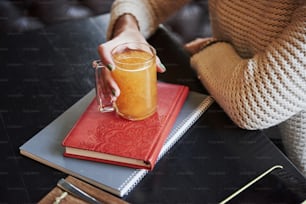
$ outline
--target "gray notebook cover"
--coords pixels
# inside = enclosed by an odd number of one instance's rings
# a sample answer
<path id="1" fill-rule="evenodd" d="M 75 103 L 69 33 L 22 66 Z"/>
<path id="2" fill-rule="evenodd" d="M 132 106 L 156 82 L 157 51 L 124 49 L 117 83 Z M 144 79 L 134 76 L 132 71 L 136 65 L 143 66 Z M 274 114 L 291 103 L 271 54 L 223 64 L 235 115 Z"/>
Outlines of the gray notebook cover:
<path id="1" fill-rule="evenodd" d="M 66 135 L 95 96 L 95 91 L 93 90 L 72 106 L 56 119 L 20 147 L 21 154 L 49 166 L 87 182 L 121 197 L 125 195 L 146 175 L 148 171 L 143 169 L 136 169 L 95 162 L 65 157 L 63 155 L 64 149 L 61 144 L 62 141 Z M 171 148 L 206 110 L 212 103 L 213 99 L 206 95 L 190 91 L 185 103 L 159 155 L 159 159 Z"/>

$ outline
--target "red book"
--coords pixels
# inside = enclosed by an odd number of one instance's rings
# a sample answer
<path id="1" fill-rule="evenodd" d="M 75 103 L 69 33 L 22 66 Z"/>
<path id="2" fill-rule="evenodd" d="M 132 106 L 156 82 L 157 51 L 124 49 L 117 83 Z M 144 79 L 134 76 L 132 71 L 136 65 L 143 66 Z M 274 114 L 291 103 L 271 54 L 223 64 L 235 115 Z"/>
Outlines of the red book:
<path id="1" fill-rule="evenodd" d="M 130 121 L 117 116 L 115 112 L 101 113 L 98 110 L 96 100 L 93 100 L 77 122 L 65 138 L 62 143 L 65 148 L 64 156 L 107 163 L 136 168 L 142 168 L 151 170 L 154 168 L 157 158 L 164 143 L 173 126 L 178 115 L 187 97 L 189 90 L 187 86 L 158 82 L 158 105 L 157 112 L 152 116 L 144 120 L 138 121 Z"/>

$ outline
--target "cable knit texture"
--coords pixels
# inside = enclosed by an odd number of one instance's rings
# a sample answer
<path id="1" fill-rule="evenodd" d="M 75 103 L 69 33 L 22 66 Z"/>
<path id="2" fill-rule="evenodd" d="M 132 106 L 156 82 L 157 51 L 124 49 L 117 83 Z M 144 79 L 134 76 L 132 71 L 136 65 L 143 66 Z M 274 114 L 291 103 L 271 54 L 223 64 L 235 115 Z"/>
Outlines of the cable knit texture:
<path id="1" fill-rule="evenodd" d="M 197 72 L 202 83 L 234 122 L 243 129 L 262 129 L 277 125 L 282 128 L 282 137 L 284 145 L 289 157 L 306 175 L 306 54 L 306 3 L 302 0 L 263 0 L 259 1 L 249 0 L 209 0 L 209 7 L 213 37 L 226 42 L 215 43 L 195 55 L 191 59 L 192 66 Z M 124 2 L 134 2 L 134 7 L 125 12 L 134 14 L 137 19 L 142 32 L 148 37 L 153 32 L 159 24 L 187 1 L 181 0 L 175 1 L 153 0 L 144 1 L 122 0 L 117 2 L 113 8 L 114 14 L 110 26 L 123 12 L 119 12 L 124 6 Z M 146 4 L 138 2 L 146 2 Z"/>

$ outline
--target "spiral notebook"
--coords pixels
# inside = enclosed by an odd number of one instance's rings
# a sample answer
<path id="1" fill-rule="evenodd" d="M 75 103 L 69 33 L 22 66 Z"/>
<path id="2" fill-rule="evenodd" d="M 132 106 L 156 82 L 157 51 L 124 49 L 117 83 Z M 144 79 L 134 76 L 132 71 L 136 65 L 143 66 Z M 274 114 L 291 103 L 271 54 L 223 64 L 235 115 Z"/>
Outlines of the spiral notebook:
<path id="1" fill-rule="evenodd" d="M 64 149 L 61 144 L 62 141 L 89 104 L 95 96 L 95 91 L 93 90 L 72 106 L 56 119 L 20 147 L 20 152 L 21 154 L 48 166 L 49 166 L 80 179 L 109 192 L 121 197 L 128 194 L 148 172 L 148 170 L 142 169 L 137 169 L 83 160 L 68 158 L 63 156 Z M 169 135 L 166 140 L 158 157 L 158 160 L 171 148 L 210 106 L 213 102 L 213 100 L 210 96 L 196 92 L 190 91 L 185 102 Z"/>

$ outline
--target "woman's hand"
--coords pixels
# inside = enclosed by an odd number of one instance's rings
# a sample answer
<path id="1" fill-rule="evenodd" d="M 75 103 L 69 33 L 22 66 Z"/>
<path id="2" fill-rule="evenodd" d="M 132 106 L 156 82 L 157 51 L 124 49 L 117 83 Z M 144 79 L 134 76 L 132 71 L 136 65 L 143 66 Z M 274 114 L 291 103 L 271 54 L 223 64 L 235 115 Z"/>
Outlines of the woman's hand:
<path id="1" fill-rule="evenodd" d="M 216 39 L 212 37 L 208 37 L 206 38 L 197 38 L 194 40 L 185 44 L 184 47 L 185 49 L 191 56 L 197 53 L 198 52 L 204 47 L 210 43 L 214 41 L 216 41 Z"/>
<path id="2" fill-rule="evenodd" d="M 143 36 L 139 30 L 138 25 L 136 20 L 133 16 L 129 14 L 125 14 L 118 19 L 114 27 L 112 39 L 104 43 L 99 45 L 98 50 L 99 55 L 102 62 L 108 69 L 103 69 L 103 82 L 102 84 L 104 89 L 113 94 L 113 100 L 115 101 L 120 94 L 120 90 L 118 86 L 112 77 L 110 72 L 115 69 L 113 61 L 111 56 L 111 52 L 113 48 L 120 44 L 128 42 L 138 42 L 147 43 L 146 39 Z M 165 68 L 160 61 L 161 60 L 157 57 L 156 61 L 157 67 L 157 72 L 164 72 Z"/>

